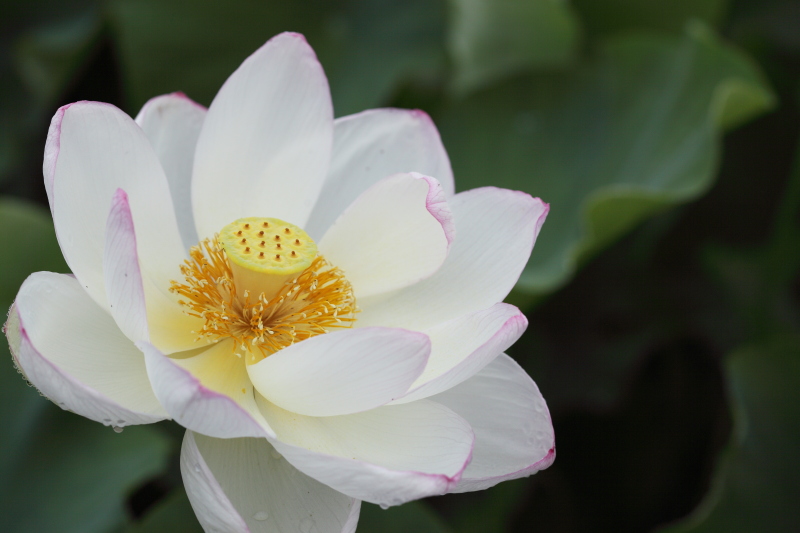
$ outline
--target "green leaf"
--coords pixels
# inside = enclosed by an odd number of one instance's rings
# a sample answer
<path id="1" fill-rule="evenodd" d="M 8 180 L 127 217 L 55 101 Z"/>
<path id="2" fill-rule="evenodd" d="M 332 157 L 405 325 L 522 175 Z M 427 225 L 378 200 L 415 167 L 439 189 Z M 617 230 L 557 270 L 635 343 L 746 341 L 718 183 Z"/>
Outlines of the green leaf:
<path id="1" fill-rule="evenodd" d="M 105 532 L 125 521 L 124 502 L 129 492 L 163 468 L 170 445 L 168 439 L 147 427 L 127 427 L 122 435 L 116 434 L 112 429 L 59 409 L 36 392 L 16 370 L 4 340 L 0 345 L 0 450 L 0 529 L 4 532 L 52 531 L 82 533 Z M 0 202 L 0 246 L 11 260 L 0 262 L 0 305 L 5 313 L 23 280 L 32 272 L 43 270 L 67 271 L 49 217 L 44 210 L 22 202 L 5 199 Z"/>
<path id="2" fill-rule="evenodd" d="M 452 21 L 448 36 L 448 43 L 454 66 L 454 90 L 459 93 L 465 93 L 494 80 L 529 69 L 559 66 L 571 62 L 574 58 L 577 48 L 579 32 L 577 20 L 566 2 L 555 0 L 452 0 Z"/>
<path id="3" fill-rule="evenodd" d="M 671 0 L 667 1 L 651 0 L 573 0 L 574 8 L 579 14 L 589 34 L 593 36 L 608 35 L 628 30 L 637 30 L 652 29 L 679 32 L 683 29 L 686 22 L 692 19 L 698 19 L 715 26 L 722 18 L 728 5 L 728 0 Z"/>
<path id="4" fill-rule="evenodd" d="M 0 79 L 4 80 L 0 88 L 0 181 L 11 175 L 33 157 L 34 145 L 37 159 L 41 157 L 40 134 L 41 122 L 46 119 L 56 98 L 62 94 L 86 59 L 100 32 L 100 19 L 93 0 L 78 0 L 74 2 L 60 2 L 52 0 L 36 0 L 28 2 L 17 2 L 4 7 L 3 17 L 6 22 L 3 43 L 0 47 Z"/>
<path id="5" fill-rule="evenodd" d="M 62 20 L 58 23 L 35 29 L 22 36 L 16 45 L 16 62 L 20 77 L 31 94 L 35 97 L 37 104 L 43 107 L 50 106 L 68 84 L 87 56 L 92 47 L 99 38 L 102 27 L 99 12 L 91 8 L 73 17 Z"/>
<path id="6" fill-rule="evenodd" d="M 227 77 L 254 51 L 275 34 L 289 30 L 303 33 L 319 56 L 328 76 L 337 114 L 348 114 L 378 105 L 388 98 L 402 79 L 416 69 L 436 69 L 443 59 L 444 8 L 441 1 L 417 0 L 381 0 L 373 2 L 352 1 L 335 3 L 313 0 L 302 4 L 276 1 L 232 0 L 224 3 L 211 0 L 114 0 L 110 5 L 111 19 L 119 49 L 123 73 L 133 109 L 137 109 L 149 98 L 167 92 L 182 91 L 203 104 L 208 104 Z"/>
<path id="7" fill-rule="evenodd" d="M 730 443 L 716 470 L 711 491 L 692 515 L 683 523 L 665 529 L 662 533 L 731 533 L 761 531 L 788 533 L 800 530 L 800 516 L 797 512 L 797 503 L 800 499 L 800 480 L 796 474 L 800 469 L 800 458 L 797 452 L 800 446 L 800 339 L 793 338 L 768 344 L 743 348 L 731 355 L 726 365 L 733 403 L 734 429 Z"/>
<path id="8" fill-rule="evenodd" d="M 154 509 L 150 510 L 140 522 L 131 525 L 121 533 L 203 533 L 203 529 L 196 517 L 183 487 L 179 487 L 168 496 L 157 504 Z"/>
<path id="9" fill-rule="evenodd" d="M 21 284 L 29 274 L 35 271 L 69 272 L 58 244 L 50 217 L 46 210 L 27 202 L 6 198 L 0 198 L 0 245 L 7 259 L 0 262 L 0 302 L 12 302 Z"/>
<path id="10" fill-rule="evenodd" d="M 610 243 L 645 218 L 667 208 L 694 199 L 708 189 L 716 174 L 721 129 L 742 122 L 771 107 L 774 98 L 756 69 L 743 54 L 722 43 L 702 27 L 694 24 L 684 37 L 630 36 L 610 42 L 597 62 L 570 74 L 526 76 L 448 107 L 439 121 L 444 143 L 448 147 L 460 190 L 493 185 L 526 191 L 550 203 L 551 210 L 532 257 L 517 287 L 534 294 L 548 293 L 566 282 L 584 259 Z"/>
<path id="11" fill-rule="evenodd" d="M 357 533 L 404 533 L 408 532 L 423 533 L 450 533 L 449 529 L 438 515 L 424 502 L 412 502 L 384 510 L 375 505 L 363 502 L 357 529 Z"/>

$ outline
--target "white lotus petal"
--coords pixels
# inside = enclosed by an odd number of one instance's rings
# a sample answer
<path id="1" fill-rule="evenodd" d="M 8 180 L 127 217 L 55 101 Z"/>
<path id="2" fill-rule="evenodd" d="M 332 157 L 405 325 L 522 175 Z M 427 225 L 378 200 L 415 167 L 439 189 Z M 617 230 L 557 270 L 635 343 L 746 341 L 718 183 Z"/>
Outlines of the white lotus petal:
<path id="1" fill-rule="evenodd" d="M 441 405 L 425 400 L 402 405 L 383 406 L 366 412 L 342 416 L 308 417 L 283 410 L 257 395 L 261 410 L 278 437 L 271 442 L 279 452 L 299 470 L 335 489 L 356 498 L 384 505 L 397 505 L 414 499 L 447 492 L 456 484 L 470 459 L 473 437 L 471 428 L 462 418 Z"/>
<path id="2" fill-rule="evenodd" d="M 403 330 L 383 328 L 364 328 L 353 330 L 345 330 L 317 336 L 285 348 L 257 363 L 248 365 L 247 370 L 256 389 L 266 398 L 283 409 L 308 416 L 323 416 L 340 415 L 364 411 L 383 405 L 404 394 L 424 369 L 430 352 L 430 341 L 425 334 Z"/>
<path id="3" fill-rule="evenodd" d="M 156 399 L 146 374 L 143 355 L 115 324 L 113 318 L 99 307 L 86 293 L 73 276 L 39 271 L 31 275 L 21 287 L 5 329 L 15 361 L 26 377 L 45 395 L 61 407 L 107 425 L 122 426 L 155 422 L 168 417 Z"/>
<path id="4" fill-rule="evenodd" d="M 457 234 L 446 261 L 434 275 L 412 286 L 393 294 L 360 299 L 359 327 L 377 325 L 415 330 L 424 330 L 468 313 L 484 309 L 504 299 L 513 287 L 524 267 L 549 209 L 547 204 L 522 192 L 487 187 L 459 193 L 449 201 L 454 217 Z"/>
<path id="5" fill-rule="evenodd" d="M 454 194 L 453 176 L 449 160 L 436 128 L 428 115 L 421 110 L 389 109 L 375 109 L 336 119 L 334 123 L 333 151 L 329 170 L 318 201 L 305 228 L 312 238 L 319 240 L 338 217 L 358 196 L 383 178 L 402 172 L 416 172 L 436 178 L 440 183 L 447 198 Z"/>
<path id="6" fill-rule="evenodd" d="M 186 250 L 198 242 L 191 206 L 191 178 L 196 144 L 207 110 L 181 93 L 173 93 L 152 98 L 144 105 L 135 119 L 149 140 L 166 174 L 181 236 Z"/>
<path id="7" fill-rule="evenodd" d="M 228 79 L 211 104 L 197 144 L 192 185 L 193 210 L 199 238 L 209 237 L 237 218 L 251 216 L 275 217 L 304 227 L 319 194 L 329 163 L 333 131 L 333 113 L 327 81 L 316 56 L 303 37 L 297 34 L 284 33 L 274 37 L 248 58 Z"/>
<path id="8" fill-rule="evenodd" d="M 167 180 L 148 139 L 132 119 L 113 106 L 94 102 L 79 102 L 61 108 L 53 118 L 45 151 L 44 171 L 57 235 L 61 249 L 72 271 L 90 295 L 104 308 L 107 304 L 102 269 L 104 238 L 108 208 L 116 191 L 121 188 L 127 193 L 137 234 L 137 249 L 143 276 L 167 287 L 170 279 L 177 279 L 184 252 L 173 208 Z"/>
<path id="9" fill-rule="evenodd" d="M 205 350 L 199 350 L 197 354 L 183 354 L 184 359 L 169 358 L 149 343 L 138 343 L 139 348 L 144 352 L 147 371 L 156 396 L 167 411 L 176 421 L 188 429 L 219 438 L 252 437 L 274 436 L 273 432 L 253 402 L 253 389 L 245 370 L 243 360 L 233 355 L 232 340 L 216 344 Z"/>
<path id="10" fill-rule="evenodd" d="M 469 422 L 476 434 L 475 448 L 473 459 L 453 492 L 462 492 L 480 490 L 493 486 L 502 481 L 529 476 L 550 466 L 555 458 L 555 440 L 553 428 L 547 406 L 536 385 L 521 367 L 504 353 L 470 379 L 446 392 L 431 398 L 456 411 Z"/>
<path id="11" fill-rule="evenodd" d="M 425 370 L 411 387 L 406 395 L 393 403 L 405 403 L 428 397 L 447 390 L 468 379 L 483 368 L 519 339 L 527 327 L 527 318 L 515 307 L 502 302 L 485 310 L 475 312 L 434 327 L 426 332 L 430 336 L 432 344 L 431 356 Z"/>
<path id="12" fill-rule="evenodd" d="M 217 439 L 187 431 L 183 443 L 181 457 L 181 471 L 190 501 L 205 531 L 238 533 L 242 532 L 263 533 L 304 531 L 322 533 L 352 533 L 356 527 L 361 503 L 326 486 L 298 471 L 280 456 L 265 439 L 242 438 L 238 439 Z"/>
<path id="13" fill-rule="evenodd" d="M 111 314 L 121 330 L 133 341 L 149 340 L 145 295 L 139 265 L 135 232 L 127 195 L 122 189 L 118 189 L 112 199 L 111 209 L 107 220 L 103 261 L 106 292 Z"/>
<path id="14" fill-rule="evenodd" d="M 391 291 L 412 285 L 436 272 L 445 260 L 454 234 L 452 216 L 441 187 L 435 179 L 415 173 L 393 175 L 382 180 L 360 195 L 332 226 L 319 243 L 319 251 L 333 264 L 342 269 L 353 286 L 356 297 L 362 298 Z"/>
<path id="15" fill-rule="evenodd" d="M 122 189 L 118 189 L 113 198 L 107 225 L 103 258 L 105 283 L 109 310 L 120 328 L 134 342 L 142 340 L 152 342 L 163 352 L 170 353 L 196 348 L 196 332 L 202 325 L 202 320 L 184 313 L 175 296 L 167 293 L 150 278 L 142 279 L 138 257 L 136 234 L 127 195 Z"/>

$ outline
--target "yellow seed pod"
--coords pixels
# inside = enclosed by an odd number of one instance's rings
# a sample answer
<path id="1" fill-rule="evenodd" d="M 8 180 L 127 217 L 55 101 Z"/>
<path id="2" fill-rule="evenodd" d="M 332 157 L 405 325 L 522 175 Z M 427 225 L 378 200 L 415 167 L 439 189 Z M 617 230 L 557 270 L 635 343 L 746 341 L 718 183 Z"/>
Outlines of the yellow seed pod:
<path id="1" fill-rule="evenodd" d="M 243 293 L 246 289 L 252 297 L 258 297 L 262 292 L 268 298 L 273 294 L 286 282 L 297 276 L 310 266 L 317 254 L 317 246 L 304 230 L 293 224 L 274 218 L 247 217 L 239 219 L 223 227 L 219 234 L 218 239 L 228 258 L 238 292 Z"/>

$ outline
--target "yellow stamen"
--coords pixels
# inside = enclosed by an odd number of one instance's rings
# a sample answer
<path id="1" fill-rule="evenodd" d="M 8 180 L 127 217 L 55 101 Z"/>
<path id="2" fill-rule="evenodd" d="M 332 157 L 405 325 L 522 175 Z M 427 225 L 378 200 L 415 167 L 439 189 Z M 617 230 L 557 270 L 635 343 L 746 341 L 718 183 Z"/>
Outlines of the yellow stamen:
<path id="1" fill-rule="evenodd" d="M 240 354 L 243 347 L 248 353 L 247 362 L 252 363 L 296 342 L 327 332 L 332 328 L 352 327 L 357 309 L 352 287 L 341 270 L 331 265 L 321 256 L 316 254 L 316 246 L 302 229 L 276 219 L 248 218 L 222 228 L 228 240 L 223 242 L 223 235 L 204 240 L 190 250 L 190 258 L 180 267 L 186 283 L 171 282 L 170 290 L 183 298 L 178 302 L 185 307 L 188 314 L 204 319 L 205 323 L 197 339 L 212 342 L 225 338 L 234 339 L 234 353 Z M 257 235 L 257 228 L 267 228 L 269 232 L 292 234 L 300 244 L 291 245 L 291 253 L 275 253 L 262 255 L 241 244 L 242 236 Z"/>

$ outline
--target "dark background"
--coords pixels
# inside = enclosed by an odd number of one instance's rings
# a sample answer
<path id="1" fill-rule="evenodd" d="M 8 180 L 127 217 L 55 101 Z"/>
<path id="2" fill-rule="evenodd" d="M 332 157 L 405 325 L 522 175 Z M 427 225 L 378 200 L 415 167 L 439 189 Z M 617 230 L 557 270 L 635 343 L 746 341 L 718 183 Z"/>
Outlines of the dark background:
<path id="1" fill-rule="evenodd" d="M 435 498 L 384 511 L 365 504 L 359 532 L 800 532 L 800 282 L 800 161 L 798 140 L 800 85 L 800 2 L 781 0 L 420 0 L 322 1 L 38 0 L 0 3 L 0 304 L 7 309 L 26 274 L 40 270 L 66 271 L 52 229 L 42 182 L 41 160 L 49 119 L 59 106 L 77 100 L 105 100 L 133 115 L 150 96 L 180 90 L 205 106 L 237 65 L 271 36 L 285 29 L 305 33 L 329 76 L 337 117 L 381 105 L 427 110 L 440 129 L 460 190 L 488 184 L 524 190 L 551 203 L 551 212 L 530 263 L 509 301 L 526 310 L 530 328 L 509 353 L 529 371 L 549 403 L 557 439 L 557 460 L 547 471 L 482 492 Z M 56 408 L 24 383 L 6 354 L 0 362 L 0 530 L 7 532 L 200 532 L 184 493 L 177 464 L 182 429 L 171 423 L 128 428 L 121 434 Z"/>

